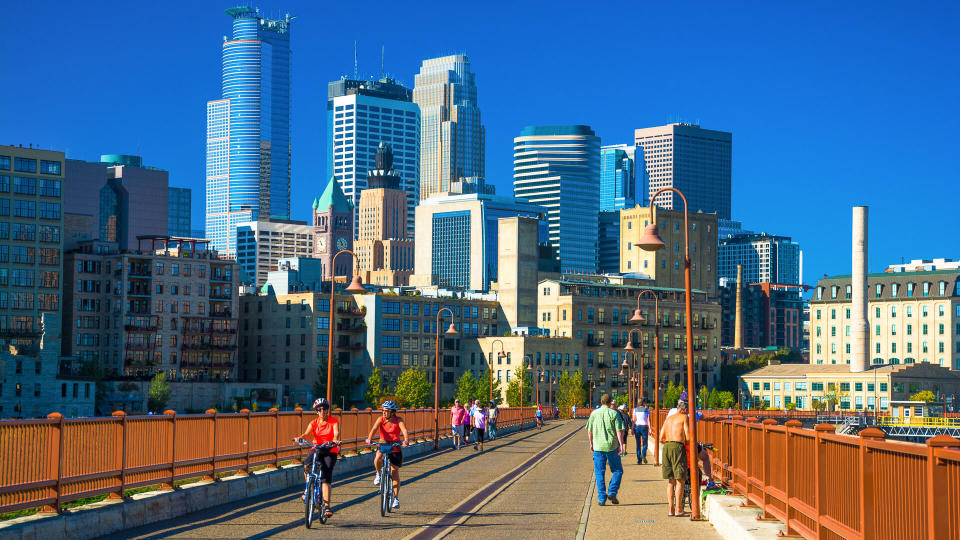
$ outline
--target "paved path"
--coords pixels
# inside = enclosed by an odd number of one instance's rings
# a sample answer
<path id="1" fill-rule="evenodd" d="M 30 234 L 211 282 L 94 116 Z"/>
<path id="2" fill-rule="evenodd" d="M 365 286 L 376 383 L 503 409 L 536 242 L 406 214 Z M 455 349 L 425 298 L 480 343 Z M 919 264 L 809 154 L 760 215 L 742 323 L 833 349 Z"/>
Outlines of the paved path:
<path id="1" fill-rule="evenodd" d="M 478 454 L 469 446 L 459 451 L 447 450 L 408 460 L 402 470 L 401 509 L 381 519 L 371 470 L 339 478 L 334 484 L 335 515 L 324 525 L 316 522 L 310 531 L 302 525 L 303 508 L 299 489 L 240 501 L 149 526 L 128 530 L 114 538 L 313 538 L 321 536 L 333 538 L 395 539 L 406 538 L 486 538 L 575 539 L 581 526 L 585 500 L 592 487 L 592 462 L 587 451 L 582 420 L 550 423 L 541 431 L 531 430 L 511 434 L 486 445 L 486 452 Z M 587 537 L 634 538 L 668 518 L 658 519 L 656 524 L 629 528 L 634 521 L 646 519 L 647 513 L 666 515 L 652 499 L 663 491 L 662 484 L 645 478 L 660 469 L 628 465 L 619 508 L 596 506 L 593 494 Z M 710 525 L 683 523 L 667 524 L 669 533 L 656 535 L 662 538 L 710 534 Z M 644 494 L 643 481 L 656 486 L 648 503 Z M 610 517 L 628 528 L 604 529 Z M 688 534 L 680 534 L 684 524 L 697 527 Z M 637 509 L 636 516 L 628 510 Z"/>

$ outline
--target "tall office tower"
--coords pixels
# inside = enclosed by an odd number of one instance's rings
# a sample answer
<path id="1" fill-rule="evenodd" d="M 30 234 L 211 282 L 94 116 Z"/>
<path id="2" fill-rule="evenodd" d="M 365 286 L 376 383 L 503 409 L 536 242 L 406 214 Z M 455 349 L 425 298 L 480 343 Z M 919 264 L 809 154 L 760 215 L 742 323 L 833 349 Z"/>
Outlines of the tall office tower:
<path id="1" fill-rule="evenodd" d="M 732 134 L 728 132 L 703 129 L 698 125 L 681 123 L 672 123 L 667 125 L 635 130 L 635 144 L 642 149 L 642 160 L 645 164 L 649 187 L 648 199 L 658 190 L 664 187 L 673 187 L 682 191 L 689 204 L 691 213 L 700 210 L 706 213 L 717 212 L 719 219 L 731 220 L 731 160 Z M 680 197 L 671 192 L 662 194 L 654 202 L 662 208 L 683 210 Z"/>
<path id="2" fill-rule="evenodd" d="M 191 237 L 191 214 L 192 190 L 188 188 L 184 188 L 168 187 L 168 221 L 167 234 L 171 236 L 184 237 Z"/>
<path id="3" fill-rule="evenodd" d="M 420 171 L 419 200 L 452 193 L 484 192 L 471 188 L 466 190 L 458 188 L 456 184 L 466 179 L 470 182 L 481 182 L 485 175 L 485 133 L 478 104 L 475 78 L 466 55 L 453 55 L 425 60 L 415 78 L 413 101 L 419 106 L 421 114 Z"/>
<path id="4" fill-rule="evenodd" d="M 598 265 L 598 226 L 600 171 L 600 139 L 590 127 L 581 125 L 560 126 L 530 126 L 523 129 L 520 135 L 514 139 L 514 196 L 548 208 L 549 241 L 557 250 L 562 272 L 596 272 Z"/>
<path id="5" fill-rule="evenodd" d="M 64 153 L 53 151 L 0 145 L 0 216 L 4 216 L 0 224 L 0 282 L 3 286 L 0 296 L 0 348 L 6 349 L 6 345 L 23 345 L 36 344 L 42 335 L 41 316 L 46 313 L 59 317 L 61 312 L 62 272 L 62 197 Z"/>
<path id="6" fill-rule="evenodd" d="M 327 121 L 328 125 L 327 176 L 336 178 L 344 193 L 354 206 L 354 237 L 358 235 L 358 215 L 360 194 L 367 186 L 366 172 L 374 168 L 375 156 L 380 143 L 389 143 L 393 151 L 394 168 L 401 182 L 400 187 L 407 195 L 407 233 L 412 237 L 414 226 L 414 209 L 418 200 L 417 189 L 420 171 L 420 109 L 412 100 L 412 91 L 389 77 L 374 81 L 343 79 L 328 83 Z"/>
<path id="7" fill-rule="evenodd" d="M 321 196 L 314 200 L 312 221 L 313 231 L 313 257 L 322 260 L 324 279 L 339 276 L 352 277 L 354 270 L 354 260 L 348 253 L 336 258 L 337 253 L 343 250 L 352 250 L 353 242 L 353 225 L 354 211 L 351 203 L 346 197 L 335 179 L 331 177 Z"/>
<path id="8" fill-rule="evenodd" d="M 241 282 L 252 282 L 259 288 L 266 282 L 269 272 L 278 269 L 279 260 L 292 257 L 309 257 L 313 255 L 313 227 L 304 221 L 282 220 L 263 220 L 237 224 L 237 245 L 236 260 L 246 275 L 241 277 Z"/>
<path id="9" fill-rule="evenodd" d="M 620 211 L 600 211 L 598 218 L 598 271 L 603 274 L 616 273 L 620 271 Z"/>
<path id="10" fill-rule="evenodd" d="M 401 188 L 402 176 L 393 169 L 393 153 L 390 145 L 381 142 L 375 160 L 375 169 L 368 172 L 366 183 L 368 187 L 360 194 L 359 233 L 356 250 L 364 283 L 391 286 L 407 285 L 414 266 L 414 242 L 407 233 L 409 198 Z"/>
<path id="11" fill-rule="evenodd" d="M 645 170 L 642 163 L 638 166 L 636 159 L 637 147 L 632 145 L 620 144 L 601 147 L 600 184 L 600 211 L 614 211 L 639 205 L 645 206 L 647 197 L 645 179 Z"/>
<path id="12" fill-rule="evenodd" d="M 743 234 L 719 240 L 718 256 L 719 256 L 718 278 L 736 279 L 738 265 L 743 265 L 743 276 L 746 283 L 770 283 L 795 285 L 801 283 L 801 247 L 789 237 L 762 233 L 758 234 Z"/>
<path id="13" fill-rule="evenodd" d="M 290 16 L 277 20 L 264 18 L 253 8 L 238 7 L 225 10 L 233 19 L 233 36 L 222 43 L 222 99 L 207 101 L 206 218 L 206 236 L 212 243 L 212 248 L 228 255 L 234 254 L 236 249 L 236 227 L 238 223 L 270 218 L 288 219 L 290 211 L 290 173 L 291 153 L 290 130 L 290 80 L 291 62 L 290 39 Z"/>

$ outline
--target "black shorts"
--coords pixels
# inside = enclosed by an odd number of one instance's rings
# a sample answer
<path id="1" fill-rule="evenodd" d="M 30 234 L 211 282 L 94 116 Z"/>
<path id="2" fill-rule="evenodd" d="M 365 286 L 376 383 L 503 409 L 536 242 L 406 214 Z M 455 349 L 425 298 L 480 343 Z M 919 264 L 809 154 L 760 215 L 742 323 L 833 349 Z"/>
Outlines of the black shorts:
<path id="1" fill-rule="evenodd" d="M 318 473 L 322 481 L 329 483 L 333 481 L 333 470 L 339 453 L 333 453 L 326 450 L 321 450 L 311 449 L 308 453 L 305 459 L 304 466 L 306 472 L 312 472 L 313 458 L 315 452 L 320 452 L 316 460 L 316 464 L 319 469 Z"/>
<path id="2" fill-rule="evenodd" d="M 387 458 L 392 465 L 398 469 L 402 467 L 403 457 L 402 452 L 398 448 L 396 451 L 392 451 L 385 454 Z"/>
<path id="3" fill-rule="evenodd" d="M 473 428 L 475 429 L 476 437 L 477 442 L 482 443 L 484 440 L 485 429 L 477 428 Z"/>

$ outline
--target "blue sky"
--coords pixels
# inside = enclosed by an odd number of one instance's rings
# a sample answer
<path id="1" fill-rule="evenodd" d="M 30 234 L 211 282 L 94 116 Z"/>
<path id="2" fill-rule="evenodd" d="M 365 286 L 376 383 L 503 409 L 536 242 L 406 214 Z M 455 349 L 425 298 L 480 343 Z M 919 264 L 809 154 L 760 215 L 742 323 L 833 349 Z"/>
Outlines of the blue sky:
<path id="1" fill-rule="evenodd" d="M 879 271 L 902 258 L 960 257 L 960 227 L 957 220 L 960 92 L 960 12 L 956 3 L 830 2 L 635 2 L 628 4 L 600 2 L 444 2 L 442 9 L 415 2 L 270 2 L 255 3 L 267 14 L 298 14 L 293 27 L 293 218 L 308 219 L 310 202 L 324 185 L 326 82 L 353 72 L 353 42 L 358 39 L 361 75 L 378 74 L 380 45 L 386 47 L 386 71 L 411 86 L 422 59 L 457 52 L 468 53 L 475 71 L 486 132 L 487 177 L 503 194 L 511 194 L 512 138 L 527 124 L 589 124 L 607 144 L 631 142 L 633 129 L 680 119 L 733 132 L 733 214 L 750 229 L 793 236 L 805 250 L 804 281 L 811 285 L 823 274 L 849 273 L 851 205 L 870 205 L 870 271 Z M 232 22 L 223 12 L 232 2 L 34 2 L 9 2 L 0 21 L 0 49 L 5 60 L 0 87 L 0 144 L 33 144 L 66 151 L 70 158 L 96 160 L 101 153 L 142 153 L 147 164 L 170 170 L 171 184 L 194 188 L 194 228 L 203 227 L 204 102 L 219 97 L 221 42 Z"/>

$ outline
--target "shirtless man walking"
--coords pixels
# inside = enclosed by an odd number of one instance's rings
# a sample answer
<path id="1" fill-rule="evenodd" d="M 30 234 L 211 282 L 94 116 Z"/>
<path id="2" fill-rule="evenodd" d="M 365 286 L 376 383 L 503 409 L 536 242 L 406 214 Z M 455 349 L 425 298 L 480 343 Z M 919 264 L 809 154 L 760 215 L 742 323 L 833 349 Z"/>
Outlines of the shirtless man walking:
<path id="1" fill-rule="evenodd" d="M 689 442 L 686 401 L 679 401 L 678 406 L 678 413 L 668 417 L 664 422 L 659 435 L 663 453 L 662 474 L 664 479 L 668 480 L 667 488 L 669 507 L 669 517 L 682 517 L 687 515 L 683 510 L 683 501 L 684 485 L 688 475 L 685 445 Z"/>

